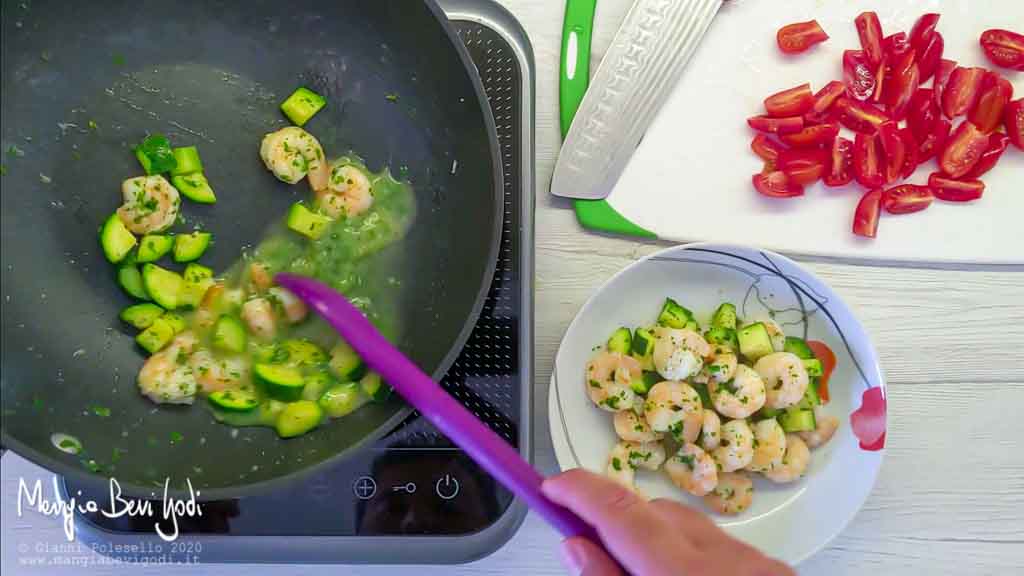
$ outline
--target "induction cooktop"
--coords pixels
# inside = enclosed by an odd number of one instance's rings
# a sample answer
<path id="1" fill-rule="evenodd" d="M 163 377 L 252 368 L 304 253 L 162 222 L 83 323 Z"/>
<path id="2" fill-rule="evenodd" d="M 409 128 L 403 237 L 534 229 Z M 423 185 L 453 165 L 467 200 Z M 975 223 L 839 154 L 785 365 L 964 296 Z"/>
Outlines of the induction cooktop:
<path id="1" fill-rule="evenodd" d="M 156 534 L 155 518 L 125 517 L 112 519 L 98 513 L 83 515 L 77 524 L 78 537 L 98 552 L 128 561 L 239 562 L 438 563 L 467 561 L 490 553 L 510 538 L 525 515 L 525 508 L 430 424 L 414 414 L 389 435 L 345 461 L 277 491 L 242 499 L 202 503 L 202 516 L 178 518 L 179 538 L 169 543 Z M 440 2 L 476 65 L 495 120 L 503 168 L 504 218 L 498 262 L 486 302 L 469 340 L 441 384 L 508 442 L 530 458 L 531 397 L 533 338 L 533 211 L 534 199 L 533 122 L 534 78 L 532 50 L 523 29 L 508 12 L 490 0 L 449 0 Z M 105 502 L 109 496 L 67 480 L 63 486 L 68 495 Z M 166 534 L 171 527 L 165 522 L 159 525 Z"/>

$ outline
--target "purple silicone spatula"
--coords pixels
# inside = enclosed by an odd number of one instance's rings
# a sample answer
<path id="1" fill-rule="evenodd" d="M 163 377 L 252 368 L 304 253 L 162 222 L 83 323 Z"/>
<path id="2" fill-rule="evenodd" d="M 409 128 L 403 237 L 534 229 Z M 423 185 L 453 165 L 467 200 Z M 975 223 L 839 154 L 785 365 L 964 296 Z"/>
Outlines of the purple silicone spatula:
<path id="1" fill-rule="evenodd" d="M 452 397 L 382 336 L 363 314 L 342 295 L 319 281 L 288 274 L 277 274 L 276 281 L 304 301 L 326 319 L 371 369 L 375 371 L 411 405 L 498 481 L 540 515 L 565 537 L 583 536 L 600 545 L 600 540 L 593 528 L 569 510 L 549 500 L 539 489 L 544 478 L 508 444 Z"/>

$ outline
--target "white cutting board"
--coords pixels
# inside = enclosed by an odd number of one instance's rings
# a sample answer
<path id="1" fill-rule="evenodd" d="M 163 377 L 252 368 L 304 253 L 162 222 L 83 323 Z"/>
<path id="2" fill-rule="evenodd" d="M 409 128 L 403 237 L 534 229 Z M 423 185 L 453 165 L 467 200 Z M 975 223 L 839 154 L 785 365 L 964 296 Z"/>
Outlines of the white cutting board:
<path id="1" fill-rule="evenodd" d="M 805 197 L 783 200 L 760 197 L 752 187 L 751 175 L 760 171 L 763 163 L 748 148 L 754 133 L 744 122 L 747 117 L 763 113 L 763 99 L 769 94 L 809 81 L 815 92 L 829 80 L 840 79 L 842 50 L 860 48 L 853 19 L 863 10 L 877 11 L 885 34 L 909 30 L 919 15 L 928 11 L 942 14 L 937 28 L 945 38 L 944 56 L 964 65 L 975 65 L 998 70 L 1014 85 L 1014 99 L 1024 95 L 1024 73 L 994 68 L 978 45 L 981 33 L 988 28 L 1005 28 L 1024 33 L 1024 0 L 867 1 L 813 0 L 732 0 L 725 3 L 686 69 L 676 89 L 657 116 L 607 201 L 628 220 L 668 240 L 742 243 L 784 252 L 879 260 L 976 263 L 1024 263 L 1024 152 L 1010 146 L 996 167 L 982 178 L 987 183 L 983 198 L 967 205 L 936 202 L 924 212 L 902 216 L 882 215 L 876 240 L 859 238 L 851 233 L 852 215 L 863 189 L 855 185 L 831 189 L 820 183 L 807 187 Z M 779 52 L 774 35 L 782 25 L 816 18 L 831 38 L 794 58 Z M 933 159 L 921 166 L 907 182 L 923 184 L 937 167 Z"/>

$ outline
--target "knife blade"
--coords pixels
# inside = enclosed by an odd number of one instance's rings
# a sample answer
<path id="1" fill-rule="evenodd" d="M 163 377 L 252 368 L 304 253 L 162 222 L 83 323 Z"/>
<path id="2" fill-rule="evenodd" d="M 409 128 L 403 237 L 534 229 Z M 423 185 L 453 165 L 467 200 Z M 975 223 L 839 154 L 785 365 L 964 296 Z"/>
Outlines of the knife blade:
<path id="1" fill-rule="evenodd" d="M 610 193 L 654 116 L 671 93 L 685 66 L 724 0 L 637 0 L 631 8 L 593 78 L 566 137 L 557 161 L 551 185 L 551 193 L 557 196 L 585 199 L 602 199 Z"/>

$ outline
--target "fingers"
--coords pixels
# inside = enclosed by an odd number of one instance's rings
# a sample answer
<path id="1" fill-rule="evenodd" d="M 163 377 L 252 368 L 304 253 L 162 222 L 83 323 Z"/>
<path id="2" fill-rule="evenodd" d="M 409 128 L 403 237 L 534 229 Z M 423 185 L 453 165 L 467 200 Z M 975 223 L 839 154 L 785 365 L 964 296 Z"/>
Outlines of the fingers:
<path id="1" fill-rule="evenodd" d="M 569 573 L 578 576 L 621 576 L 622 573 L 615 562 L 599 547 L 585 538 L 575 537 L 563 541 L 561 548 L 563 562 Z"/>

